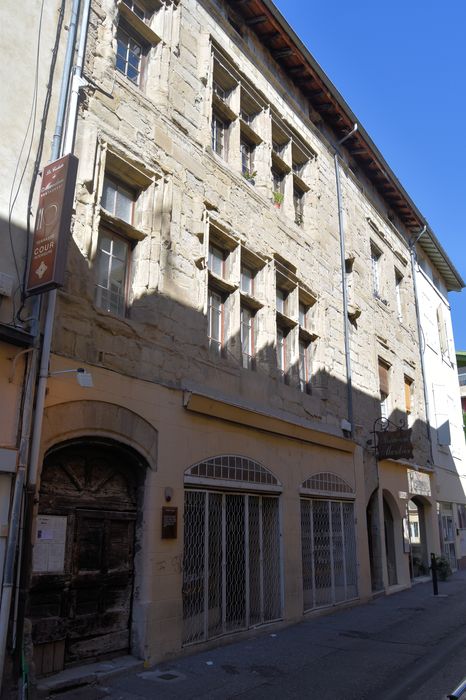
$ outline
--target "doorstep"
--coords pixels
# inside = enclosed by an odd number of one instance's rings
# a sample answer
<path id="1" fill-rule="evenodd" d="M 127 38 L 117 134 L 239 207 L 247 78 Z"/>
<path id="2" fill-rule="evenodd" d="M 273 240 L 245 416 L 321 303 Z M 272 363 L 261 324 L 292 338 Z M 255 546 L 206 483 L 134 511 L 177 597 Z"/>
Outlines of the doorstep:
<path id="1" fill-rule="evenodd" d="M 57 674 L 43 678 L 38 679 L 37 688 L 37 698 L 51 698 L 60 693 L 85 686 L 98 684 L 104 679 L 124 674 L 129 671 L 142 670 L 145 663 L 141 660 L 129 655 L 125 655 L 108 660 L 69 668 Z"/>

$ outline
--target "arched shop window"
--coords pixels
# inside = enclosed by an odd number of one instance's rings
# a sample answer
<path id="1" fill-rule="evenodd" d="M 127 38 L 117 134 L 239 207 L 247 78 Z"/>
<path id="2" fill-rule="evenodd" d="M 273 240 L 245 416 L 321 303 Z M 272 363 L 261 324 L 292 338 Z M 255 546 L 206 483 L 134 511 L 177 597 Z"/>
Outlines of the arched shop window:
<path id="1" fill-rule="evenodd" d="M 191 466 L 185 473 L 183 596 L 183 644 L 187 645 L 280 619 L 282 614 L 279 496 L 281 485 L 272 472 L 257 462 L 244 456 L 220 455 L 203 461 Z"/>

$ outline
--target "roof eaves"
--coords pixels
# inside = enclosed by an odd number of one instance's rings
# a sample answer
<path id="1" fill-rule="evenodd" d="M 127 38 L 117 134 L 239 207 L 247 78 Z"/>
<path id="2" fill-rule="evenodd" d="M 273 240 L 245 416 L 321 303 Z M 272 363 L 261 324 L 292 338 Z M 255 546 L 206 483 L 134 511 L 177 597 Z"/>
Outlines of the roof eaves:
<path id="1" fill-rule="evenodd" d="M 445 280 L 448 291 L 459 291 L 466 286 L 463 280 L 435 235 L 428 225 L 424 217 L 402 185 L 369 135 L 342 96 L 306 47 L 271 0 L 260 0 L 270 12 L 302 54 L 312 68 L 318 75 L 351 123 L 358 123 L 358 133 L 379 162 L 381 169 L 385 171 L 396 187 L 401 193 L 414 214 L 419 220 L 420 227 L 425 224 L 428 228 L 425 240 L 420 242 L 421 246 L 430 257 L 425 241 L 429 239 L 437 254 L 437 261 L 433 260 Z"/>

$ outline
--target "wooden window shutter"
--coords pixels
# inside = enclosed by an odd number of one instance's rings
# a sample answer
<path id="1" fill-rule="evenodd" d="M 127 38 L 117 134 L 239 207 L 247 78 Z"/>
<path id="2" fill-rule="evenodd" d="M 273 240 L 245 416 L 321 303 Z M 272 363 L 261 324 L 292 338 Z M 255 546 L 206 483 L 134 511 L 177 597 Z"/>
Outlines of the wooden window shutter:
<path id="1" fill-rule="evenodd" d="M 386 363 L 379 359 L 378 369 L 379 373 L 379 383 L 380 393 L 388 396 L 390 392 L 389 381 L 389 367 Z"/>
<path id="2" fill-rule="evenodd" d="M 405 395 L 405 407 L 406 413 L 410 414 L 412 411 L 411 399 L 411 395 L 412 381 L 405 377 L 404 383 Z"/>

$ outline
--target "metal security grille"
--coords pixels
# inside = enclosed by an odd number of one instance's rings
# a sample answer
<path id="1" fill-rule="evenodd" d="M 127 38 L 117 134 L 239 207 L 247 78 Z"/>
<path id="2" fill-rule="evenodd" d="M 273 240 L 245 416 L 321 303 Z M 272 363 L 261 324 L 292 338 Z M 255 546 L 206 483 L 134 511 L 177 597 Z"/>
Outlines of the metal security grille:
<path id="1" fill-rule="evenodd" d="M 357 571 L 354 517 L 354 503 L 331 500 L 301 499 L 301 520 L 304 610 L 327 606 L 356 598 L 358 594 L 357 587 Z"/>
<path id="2" fill-rule="evenodd" d="M 187 645 L 281 618 L 280 541 L 278 497 L 211 492 L 206 490 L 186 490 L 185 495 L 183 589 L 183 615 L 184 623 L 183 644 Z"/>

